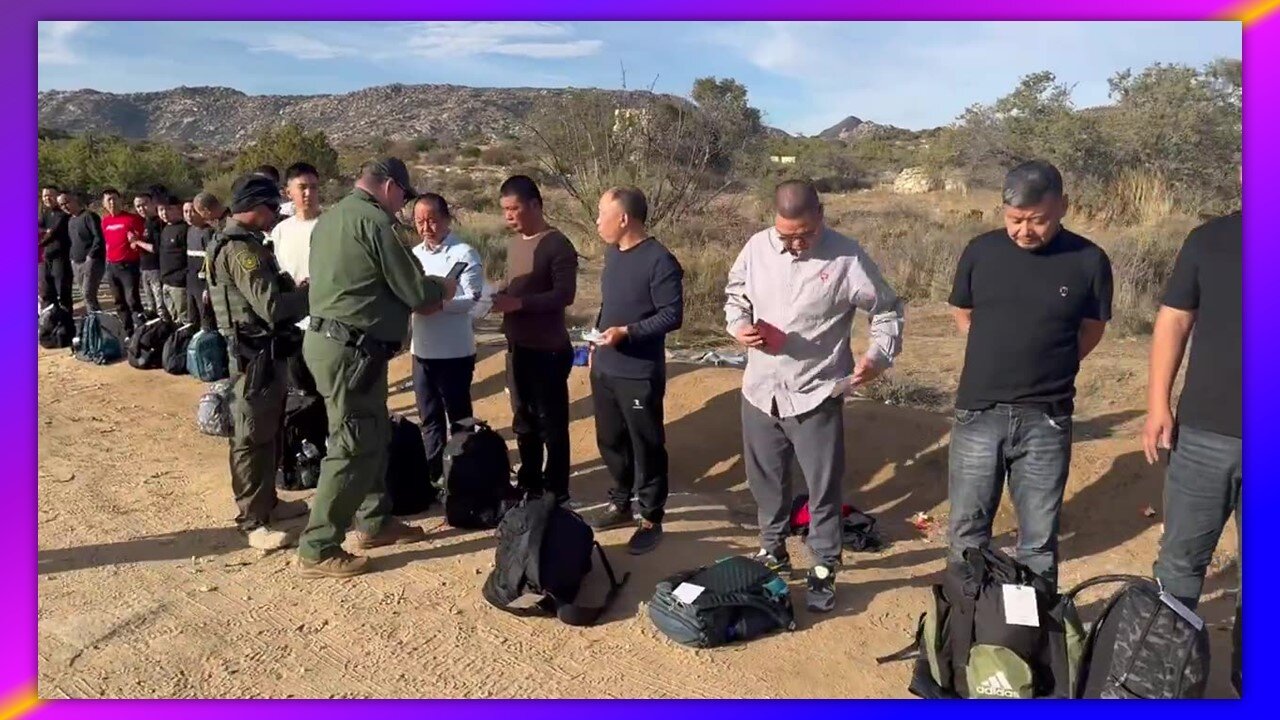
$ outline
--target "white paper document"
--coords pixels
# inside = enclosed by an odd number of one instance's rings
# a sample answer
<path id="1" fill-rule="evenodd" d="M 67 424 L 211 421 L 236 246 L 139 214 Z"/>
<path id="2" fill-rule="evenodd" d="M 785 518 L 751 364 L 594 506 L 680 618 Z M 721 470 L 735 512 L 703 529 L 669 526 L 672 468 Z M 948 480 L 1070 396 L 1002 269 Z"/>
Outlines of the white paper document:
<path id="1" fill-rule="evenodd" d="M 1006 624 L 1039 627 L 1039 613 L 1034 589 L 1028 586 L 1006 584 L 1002 585 L 1005 617 Z"/>
<path id="2" fill-rule="evenodd" d="M 704 587 L 688 583 L 682 583 L 674 589 L 673 594 L 677 599 L 686 604 L 691 604 L 700 596 L 705 589 Z"/>

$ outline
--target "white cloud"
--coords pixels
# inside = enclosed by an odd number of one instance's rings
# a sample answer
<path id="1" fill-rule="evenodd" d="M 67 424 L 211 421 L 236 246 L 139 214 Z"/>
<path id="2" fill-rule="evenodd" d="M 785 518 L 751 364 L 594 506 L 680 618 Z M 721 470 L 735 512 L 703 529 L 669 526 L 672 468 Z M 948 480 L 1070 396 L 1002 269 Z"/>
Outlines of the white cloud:
<path id="1" fill-rule="evenodd" d="M 356 54 L 353 48 L 298 34 L 277 34 L 266 37 L 261 44 L 250 47 L 250 52 L 260 52 L 284 54 L 302 60 L 318 60 L 331 59 Z"/>
<path id="2" fill-rule="evenodd" d="M 603 42 L 598 40 L 571 39 L 572 31 L 567 25 L 545 22 L 423 22 L 412 25 L 408 42 L 408 50 L 410 54 L 429 59 L 446 59 L 488 54 L 525 57 L 539 59 L 559 59 L 592 56 L 602 50 Z"/>
<path id="3" fill-rule="evenodd" d="M 73 49 L 70 42 L 73 37 L 88 28 L 90 23 L 86 21 L 43 21 L 38 23 L 38 65 L 73 65 L 80 62 L 80 58 Z"/>

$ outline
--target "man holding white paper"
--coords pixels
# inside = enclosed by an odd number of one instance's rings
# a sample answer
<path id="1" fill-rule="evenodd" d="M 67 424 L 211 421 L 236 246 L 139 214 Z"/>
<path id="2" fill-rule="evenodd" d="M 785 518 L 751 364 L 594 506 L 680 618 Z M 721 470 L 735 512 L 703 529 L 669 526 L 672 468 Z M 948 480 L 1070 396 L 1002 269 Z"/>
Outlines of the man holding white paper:
<path id="1" fill-rule="evenodd" d="M 751 237 L 732 266 L 726 290 L 726 328 L 749 352 L 743 383 L 743 454 L 749 488 L 757 503 L 762 547 L 756 557 L 775 570 L 789 571 L 790 563 L 785 546 L 792 498 L 788 470 L 794 456 L 808 485 L 811 520 L 808 542 L 815 564 L 807 576 L 809 610 L 824 612 L 834 609 L 834 583 L 842 548 L 841 511 L 844 468 L 843 392 L 836 392 L 844 378 L 848 389 L 870 382 L 888 368 L 901 350 L 903 326 L 902 302 L 858 243 L 825 226 L 820 198 L 811 183 L 787 180 L 775 189 L 775 225 Z M 870 348 L 855 364 L 850 345 L 851 322 L 859 308 L 870 315 Z"/>

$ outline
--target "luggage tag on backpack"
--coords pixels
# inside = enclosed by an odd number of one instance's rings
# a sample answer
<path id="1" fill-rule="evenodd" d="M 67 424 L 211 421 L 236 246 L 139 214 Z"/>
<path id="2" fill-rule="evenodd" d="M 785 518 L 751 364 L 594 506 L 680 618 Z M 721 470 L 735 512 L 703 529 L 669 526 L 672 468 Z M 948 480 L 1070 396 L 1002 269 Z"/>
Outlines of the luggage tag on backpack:
<path id="1" fill-rule="evenodd" d="M 1175 597 L 1161 589 L 1159 596 L 1160 600 L 1168 606 L 1194 627 L 1197 632 L 1201 631 L 1204 625 L 1204 621 L 1193 611 Z"/>
<path id="2" fill-rule="evenodd" d="M 1033 627 L 1039 627 L 1039 613 L 1035 591 L 1031 586 L 1004 584 L 1002 586 L 1004 611 L 1006 624 Z"/>
<path id="3" fill-rule="evenodd" d="M 675 588 L 672 593 L 674 597 L 683 603 L 687 604 L 691 604 L 705 591 L 704 587 L 685 582 Z"/>

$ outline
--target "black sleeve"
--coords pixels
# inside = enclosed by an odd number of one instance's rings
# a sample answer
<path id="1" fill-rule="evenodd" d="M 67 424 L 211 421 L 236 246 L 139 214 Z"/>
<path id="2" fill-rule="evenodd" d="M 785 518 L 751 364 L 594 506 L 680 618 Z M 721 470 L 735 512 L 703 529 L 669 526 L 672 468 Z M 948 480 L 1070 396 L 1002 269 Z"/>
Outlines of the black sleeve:
<path id="1" fill-rule="evenodd" d="M 105 241 L 102 229 L 101 218 L 95 213 L 90 213 L 90 218 L 88 222 L 93 239 L 89 252 L 91 258 L 100 258 L 105 256 Z"/>
<path id="2" fill-rule="evenodd" d="M 953 287 L 948 301 L 953 307 L 970 310 L 973 306 L 972 283 L 972 274 L 977 242 L 976 240 L 968 244 L 959 259 L 953 283 Z"/>
<path id="3" fill-rule="evenodd" d="M 1112 318 L 1113 281 L 1112 267 L 1108 256 L 1099 247 L 1092 274 L 1089 301 L 1084 313 L 1084 318 L 1106 322 Z"/>
<path id="4" fill-rule="evenodd" d="M 679 329 L 683 322 L 683 270 L 673 254 L 665 253 L 656 262 L 650 276 L 650 294 L 652 302 L 657 309 L 657 313 L 630 326 L 628 331 L 630 338 L 641 339 L 657 336 L 664 336 Z"/>
<path id="5" fill-rule="evenodd" d="M 1178 254 L 1171 276 L 1167 282 L 1161 302 L 1165 306 L 1182 310 L 1195 310 L 1199 308 L 1200 292 L 1199 280 L 1200 246 L 1197 234 L 1193 232 L 1184 243 Z"/>

